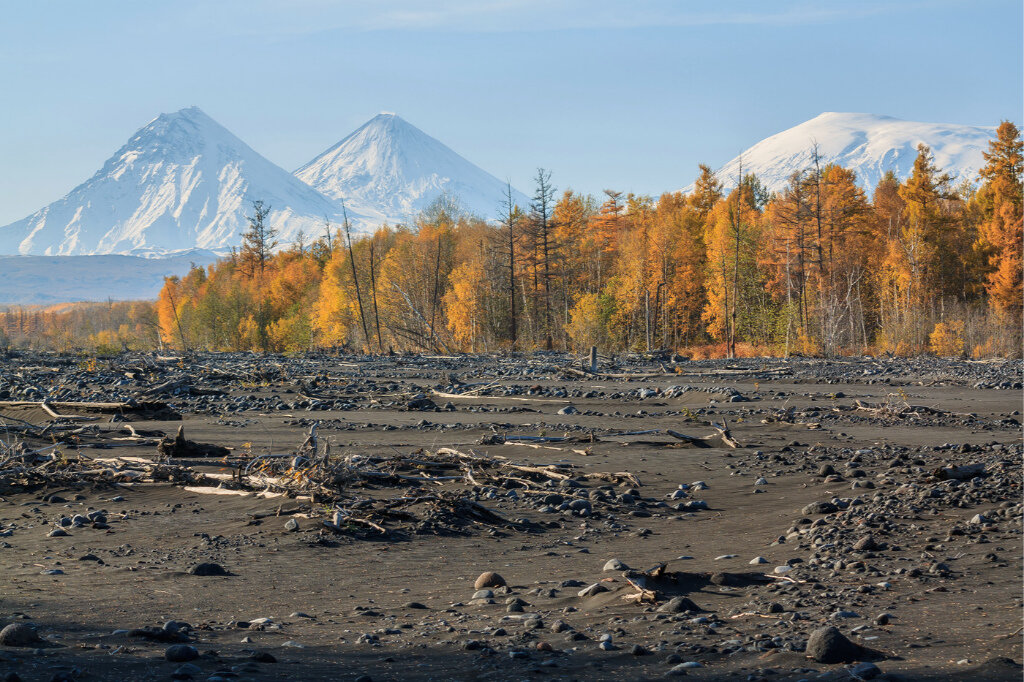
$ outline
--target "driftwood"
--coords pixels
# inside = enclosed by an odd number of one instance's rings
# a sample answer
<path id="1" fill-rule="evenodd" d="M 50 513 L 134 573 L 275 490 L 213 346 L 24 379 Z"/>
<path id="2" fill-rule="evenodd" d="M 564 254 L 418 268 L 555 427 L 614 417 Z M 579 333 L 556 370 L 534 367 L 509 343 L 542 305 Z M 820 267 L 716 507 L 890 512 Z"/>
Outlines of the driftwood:
<path id="1" fill-rule="evenodd" d="M 986 464 L 977 463 L 977 464 L 958 466 L 949 466 L 936 469 L 933 473 L 933 476 L 941 480 L 947 480 L 951 479 L 958 480 L 967 480 L 986 475 Z"/>

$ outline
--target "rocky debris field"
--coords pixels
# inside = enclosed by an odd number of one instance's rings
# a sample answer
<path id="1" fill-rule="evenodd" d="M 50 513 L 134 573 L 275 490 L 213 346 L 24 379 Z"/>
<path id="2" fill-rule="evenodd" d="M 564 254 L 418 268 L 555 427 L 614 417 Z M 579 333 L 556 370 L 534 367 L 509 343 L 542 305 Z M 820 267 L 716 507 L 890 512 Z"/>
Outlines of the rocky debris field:
<path id="1" fill-rule="evenodd" d="M 566 354 L 372 357 L 129 354 L 101 360 L 14 352 L 0 359 L 0 670 L 7 680 L 546 679 L 648 680 L 679 677 L 709 680 L 1018 680 L 1022 674 L 1021 362 L 878 358 L 694 361 L 662 353 L 600 357 L 597 366 Z"/>

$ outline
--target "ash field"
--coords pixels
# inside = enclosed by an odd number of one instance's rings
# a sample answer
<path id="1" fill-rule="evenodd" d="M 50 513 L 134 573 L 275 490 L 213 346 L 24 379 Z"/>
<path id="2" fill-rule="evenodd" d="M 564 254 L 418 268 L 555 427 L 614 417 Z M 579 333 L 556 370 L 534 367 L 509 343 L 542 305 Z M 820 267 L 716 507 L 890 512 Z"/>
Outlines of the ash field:
<path id="1" fill-rule="evenodd" d="M 622 680 L 1019 680 L 1021 676 L 1021 362 L 883 358 L 691 361 L 668 354 L 602 356 L 597 366 L 567 354 L 366 357 L 227 354 L 125 354 L 109 360 L 13 351 L 0 360 L 0 673 L 7 680 L 512 680 L 535 679 Z"/>

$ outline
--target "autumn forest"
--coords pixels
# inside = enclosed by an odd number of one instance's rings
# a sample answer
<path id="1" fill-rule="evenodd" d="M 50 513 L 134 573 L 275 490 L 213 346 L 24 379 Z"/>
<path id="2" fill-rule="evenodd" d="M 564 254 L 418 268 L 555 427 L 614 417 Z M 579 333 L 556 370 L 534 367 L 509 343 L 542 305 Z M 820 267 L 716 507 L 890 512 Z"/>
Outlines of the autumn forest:
<path id="1" fill-rule="evenodd" d="M 279 246 L 265 205 L 254 201 L 241 247 L 208 268 L 195 267 L 184 277 L 167 279 L 157 302 L 106 303 L 52 310 L 11 309 L 0 314 L 0 343 L 98 352 L 150 348 L 300 352 L 323 347 L 374 353 L 408 350 L 438 352 L 599 348 L 615 351 L 670 350 L 694 357 L 933 353 L 967 357 L 1021 355 L 1023 166 L 1021 133 L 1011 122 L 1001 123 L 977 182 L 954 185 L 922 144 L 911 176 L 901 183 L 892 173 L 866 192 L 849 169 L 820 163 L 812 146 L 806 169 L 793 175 L 784 190 L 770 194 L 753 174 L 721 179 L 703 164 L 691 194 L 667 193 L 657 198 L 606 190 L 600 198 L 556 189 L 557 177 L 538 169 L 529 206 L 504 205 L 501 222 L 486 222 L 461 212 L 456 198 L 441 197 L 411 225 L 380 226 L 373 234 L 350 234 L 345 225 L 325 224 L 322 232 Z"/>

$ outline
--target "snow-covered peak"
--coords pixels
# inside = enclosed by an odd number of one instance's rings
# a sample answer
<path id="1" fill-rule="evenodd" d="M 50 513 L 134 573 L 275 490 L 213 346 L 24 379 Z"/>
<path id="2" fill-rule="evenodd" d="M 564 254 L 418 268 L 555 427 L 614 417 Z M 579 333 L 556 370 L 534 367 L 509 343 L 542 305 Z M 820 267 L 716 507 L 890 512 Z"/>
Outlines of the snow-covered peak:
<path id="1" fill-rule="evenodd" d="M 910 175 L 916 155 L 918 143 L 924 143 L 931 148 L 937 166 L 956 178 L 974 180 L 984 161 L 982 154 L 995 134 L 995 127 L 913 122 L 877 114 L 825 112 L 799 125 L 764 139 L 724 165 L 716 173 L 726 187 L 735 186 L 741 165 L 744 174 L 753 173 L 772 191 L 782 190 L 792 173 L 808 168 L 812 164 L 812 148 L 817 145 L 820 163 L 824 165 L 834 163 L 856 171 L 859 183 L 869 191 L 873 190 L 883 175 L 890 169 L 902 179 Z M 692 191 L 692 186 L 683 191 Z"/>
<path id="2" fill-rule="evenodd" d="M 342 200 L 358 212 L 384 222 L 408 222 L 443 194 L 455 198 L 470 212 L 485 218 L 493 218 L 499 215 L 507 185 L 468 161 L 440 142 L 393 113 L 383 111 L 295 172 L 296 176 L 329 197 Z M 513 200 L 525 209 L 529 200 L 513 189 Z"/>
<path id="3" fill-rule="evenodd" d="M 0 229 L 0 253 L 61 255 L 170 252 L 189 248 L 222 249 L 239 244 L 253 200 L 262 200 L 272 208 L 268 223 L 278 230 L 281 243 L 289 242 L 301 228 L 308 235 L 321 233 L 325 218 L 338 222 L 339 206 L 269 161 L 195 106 L 161 115 L 136 132 L 91 178 L 71 191 L 68 195 L 24 219 Z"/>

